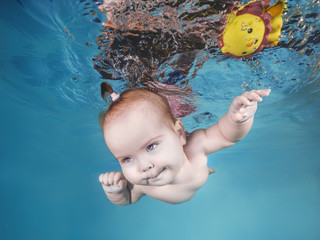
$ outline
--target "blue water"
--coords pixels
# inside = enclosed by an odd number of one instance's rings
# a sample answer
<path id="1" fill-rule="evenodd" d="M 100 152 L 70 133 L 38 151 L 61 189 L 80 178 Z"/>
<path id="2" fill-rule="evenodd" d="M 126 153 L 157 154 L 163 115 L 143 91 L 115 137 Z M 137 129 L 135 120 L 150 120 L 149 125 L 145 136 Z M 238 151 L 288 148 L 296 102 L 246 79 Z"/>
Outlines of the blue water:
<path id="1" fill-rule="evenodd" d="M 146 197 L 134 205 L 122 207 L 111 204 L 107 199 L 98 181 L 98 175 L 105 171 L 120 170 L 118 165 L 106 148 L 97 118 L 99 111 L 105 106 L 99 95 L 100 76 L 93 68 L 92 59 L 98 52 L 95 42 L 102 25 L 93 20 L 95 16 L 82 14 L 87 12 L 84 4 L 77 1 L 3 1 L 0 10 L 0 104 L 1 108 L 0 133 L 0 239 L 154 239 L 191 239 L 244 240 L 297 239 L 320 240 L 320 123 L 319 26 L 318 20 L 320 11 L 319 1 L 290 1 L 286 24 L 292 27 L 284 32 L 285 46 L 265 50 L 257 56 L 258 61 L 247 62 L 231 59 L 225 59 L 220 55 L 208 61 L 190 83 L 197 95 L 197 112 L 186 118 L 183 122 L 188 130 L 209 126 L 225 113 L 233 97 L 243 92 L 246 87 L 271 87 L 272 94 L 260 104 L 252 130 L 245 139 L 233 147 L 217 152 L 209 157 L 209 163 L 216 171 L 191 201 L 177 205 L 171 205 Z M 304 16 L 300 25 L 289 22 L 296 16 Z M 316 13 L 317 19 L 307 18 L 308 11 Z M 302 40 L 309 36 L 315 36 L 304 44 Z M 102 21 L 104 16 L 97 14 Z"/>

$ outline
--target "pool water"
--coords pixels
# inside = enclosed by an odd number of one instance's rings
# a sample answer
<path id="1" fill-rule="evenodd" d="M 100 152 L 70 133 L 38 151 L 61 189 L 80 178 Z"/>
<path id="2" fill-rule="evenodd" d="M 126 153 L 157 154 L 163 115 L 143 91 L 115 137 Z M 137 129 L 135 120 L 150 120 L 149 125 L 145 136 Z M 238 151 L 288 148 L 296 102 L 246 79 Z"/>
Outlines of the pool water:
<path id="1" fill-rule="evenodd" d="M 134 205 L 122 207 L 111 204 L 105 196 L 98 179 L 100 172 L 121 170 L 106 147 L 98 122 L 98 112 L 106 107 L 99 94 L 102 78 L 93 67 L 92 59 L 100 52 L 94 43 L 101 30 L 101 22 L 106 20 L 98 11 L 94 2 L 41 0 L 37 1 L 18 0 L 2 2 L 0 20 L 0 102 L 1 106 L 0 143 L 0 239 L 163 239 L 204 240 L 299 239 L 320 240 L 320 123 L 319 25 L 320 1 L 288 1 L 289 10 L 286 15 L 282 43 L 277 47 L 265 50 L 253 59 L 244 61 L 227 58 L 219 54 L 206 61 L 195 77 L 189 82 L 197 96 L 197 111 L 183 120 L 188 131 L 209 126 L 218 120 L 227 110 L 234 96 L 241 94 L 245 89 L 260 88 L 272 88 L 271 95 L 260 104 L 256 116 L 254 126 L 246 138 L 234 146 L 211 155 L 208 162 L 216 171 L 190 201 L 175 206 L 145 197 Z M 123 89 L 123 82 L 116 82 L 116 88 Z"/>

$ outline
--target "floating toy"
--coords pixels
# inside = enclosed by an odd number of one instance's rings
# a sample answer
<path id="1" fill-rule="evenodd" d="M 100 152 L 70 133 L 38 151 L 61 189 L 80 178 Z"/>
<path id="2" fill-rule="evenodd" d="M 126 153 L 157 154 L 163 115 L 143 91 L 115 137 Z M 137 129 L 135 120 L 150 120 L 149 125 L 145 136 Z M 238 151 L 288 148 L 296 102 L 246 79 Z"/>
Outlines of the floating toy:
<path id="1" fill-rule="evenodd" d="M 274 5 L 270 6 L 270 0 L 259 1 L 252 1 L 228 14 L 227 19 L 227 23 L 223 32 L 218 38 L 218 46 L 225 55 L 233 57 L 237 59 L 244 57 L 247 58 L 251 58 L 253 54 L 260 52 L 266 46 L 276 46 L 280 38 L 283 21 L 282 17 L 283 13 L 286 9 L 286 0 L 278 0 Z"/>

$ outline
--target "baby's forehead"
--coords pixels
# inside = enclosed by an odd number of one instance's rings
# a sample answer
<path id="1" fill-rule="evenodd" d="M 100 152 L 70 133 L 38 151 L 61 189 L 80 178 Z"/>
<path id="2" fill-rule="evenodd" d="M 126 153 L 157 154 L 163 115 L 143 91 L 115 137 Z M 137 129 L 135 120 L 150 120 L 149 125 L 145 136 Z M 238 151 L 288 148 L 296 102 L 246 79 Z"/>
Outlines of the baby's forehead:
<path id="1" fill-rule="evenodd" d="M 164 111 L 159 104 L 146 100 L 142 99 L 144 100 L 138 99 L 140 100 L 133 101 L 129 103 L 127 103 L 120 108 L 117 109 L 107 116 L 107 122 L 110 123 L 114 121 L 115 120 L 122 118 L 139 117 L 143 119 L 144 118 L 163 118 L 164 114 Z"/>
<path id="2" fill-rule="evenodd" d="M 147 102 L 142 102 L 131 106 L 126 110 L 113 117 L 113 118 L 106 121 L 107 123 L 104 129 L 104 134 L 108 136 L 115 132 L 121 132 L 125 131 L 131 135 L 132 135 L 134 131 L 138 130 L 142 132 L 150 132 L 150 129 L 159 129 L 157 130 L 163 129 L 169 127 L 167 123 L 168 122 L 165 116 L 161 112 L 160 108 L 158 108 L 152 104 Z"/>
<path id="3" fill-rule="evenodd" d="M 156 117 L 163 117 L 165 111 L 164 110 L 158 103 L 146 100 L 140 100 L 132 103 L 132 105 L 123 113 L 129 112 L 132 114 L 141 115 L 145 116 L 150 115 Z"/>

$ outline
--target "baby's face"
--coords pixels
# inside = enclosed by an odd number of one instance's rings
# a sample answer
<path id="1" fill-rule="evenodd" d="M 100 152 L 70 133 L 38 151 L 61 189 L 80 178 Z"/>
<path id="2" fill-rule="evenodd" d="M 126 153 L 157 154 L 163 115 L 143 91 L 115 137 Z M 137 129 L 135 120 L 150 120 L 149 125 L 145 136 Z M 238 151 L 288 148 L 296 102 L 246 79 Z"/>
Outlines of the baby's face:
<path id="1" fill-rule="evenodd" d="M 173 183 L 183 164 L 186 158 L 183 149 L 183 145 L 185 141 L 181 122 L 177 122 L 170 127 L 157 111 L 153 105 L 146 103 L 141 103 L 140 105 L 129 111 L 121 115 L 110 123 L 104 130 L 104 135 L 106 143 L 109 149 L 117 159 L 121 165 L 122 171 L 127 180 L 133 184 L 142 185 L 149 185 L 160 186 Z"/>

